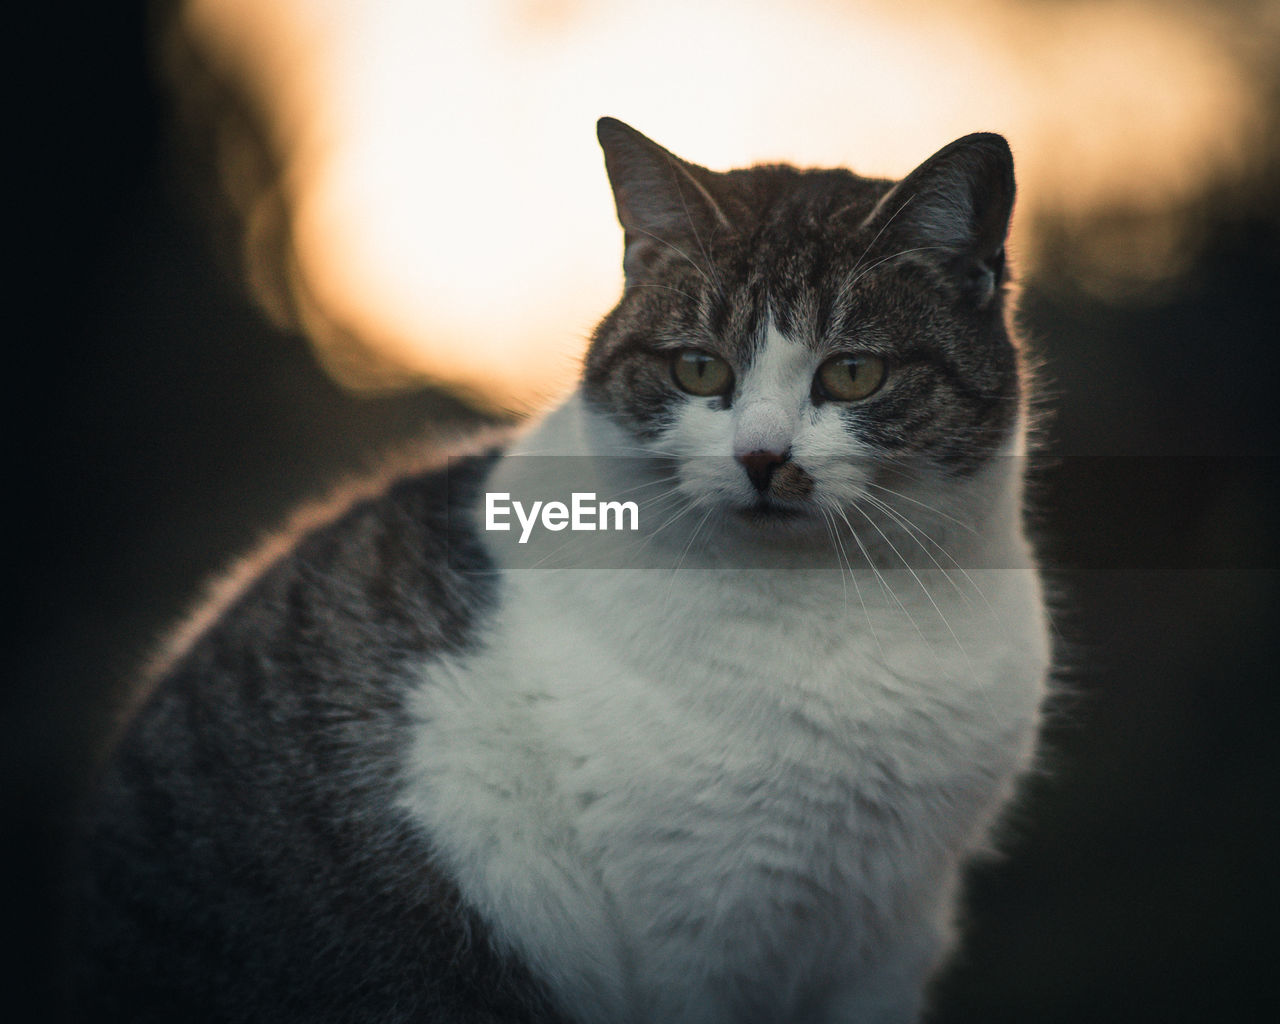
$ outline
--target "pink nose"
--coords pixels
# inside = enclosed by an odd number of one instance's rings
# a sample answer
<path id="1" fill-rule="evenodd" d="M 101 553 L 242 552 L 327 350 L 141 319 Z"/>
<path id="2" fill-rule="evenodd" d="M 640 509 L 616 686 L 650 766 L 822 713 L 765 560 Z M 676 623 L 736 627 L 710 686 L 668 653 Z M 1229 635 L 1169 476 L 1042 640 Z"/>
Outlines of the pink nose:
<path id="1" fill-rule="evenodd" d="M 757 491 L 764 493 L 768 488 L 774 471 L 789 458 L 789 453 L 782 453 L 764 450 L 756 450 L 747 454 L 735 456 L 744 468 L 749 479 Z"/>

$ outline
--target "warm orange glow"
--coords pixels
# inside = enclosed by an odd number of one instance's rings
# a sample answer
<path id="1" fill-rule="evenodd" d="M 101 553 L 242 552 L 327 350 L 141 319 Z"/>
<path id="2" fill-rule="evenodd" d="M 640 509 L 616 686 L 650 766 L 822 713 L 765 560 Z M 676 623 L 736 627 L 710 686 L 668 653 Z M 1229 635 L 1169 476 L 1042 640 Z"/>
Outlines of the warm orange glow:
<path id="1" fill-rule="evenodd" d="M 566 387 L 592 324 L 614 302 L 620 283 L 620 241 L 592 126 L 601 113 L 622 117 L 681 155 L 716 168 L 769 159 L 847 165 L 868 174 L 900 175 L 950 139 L 974 130 L 1001 130 L 1014 145 L 1021 181 L 1020 231 L 1032 230 L 1042 209 L 1079 215 L 1102 208 L 1142 212 L 1180 202 L 1210 175 L 1236 168 L 1253 108 L 1244 77 L 1213 37 L 1149 4 L 1135 2 L 1020 6 L 998 0 L 965 3 L 726 0 L 587 3 L 561 0 L 424 3 L 418 0 L 188 0 L 186 27 L 220 67 L 247 78 L 272 119 L 273 137 L 287 168 L 284 188 L 293 219 L 298 282 L 320 347 L 342 344 L 324 324 L 342 324 L 392 365 L 451 383 L 499 404 L 531 404 Z"/>

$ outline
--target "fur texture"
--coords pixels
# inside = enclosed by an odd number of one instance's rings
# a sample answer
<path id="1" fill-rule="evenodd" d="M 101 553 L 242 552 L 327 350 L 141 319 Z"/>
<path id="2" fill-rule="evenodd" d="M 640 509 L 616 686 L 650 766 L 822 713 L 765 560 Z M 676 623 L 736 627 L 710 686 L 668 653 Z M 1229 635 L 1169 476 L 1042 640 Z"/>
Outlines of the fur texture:
<path id="1" fill-rule="evenodd" d="M 578 394 L 503 454 L 408 477 L 303 537 L 247 587 L 167 668 L 109 762 L 86 848 L 82 990 L 87 1005 L 129 1017 L 300 1020 L 904 1023 L 918 1019 L 928 980 L 950 946 L 958 880 L 1031 760 L 1049 656 L 1038 576 L 1021 524 L 1025 397 L 1004 301 L 1004 238 L 1013 201 L 1012 163 L 1003 139 L 981 134 L 951 144 L 900 183 L 774 166 L 718 174 L 680 160 L 621 123 L 604 119 L 599 130 L 625 236 L 626 292 L 595 333 Z M 626 491 L 640 500 L 642 528 L 613 568 L 548 569 L 514 563 L 478 526 L 484 492 Z M 853 366 L 870 383 L 850 399 L 840 390 Z M 625 567 L 638 548 L 660 569 Z M 680 359 L 707 376 L 682 379 Z"/>

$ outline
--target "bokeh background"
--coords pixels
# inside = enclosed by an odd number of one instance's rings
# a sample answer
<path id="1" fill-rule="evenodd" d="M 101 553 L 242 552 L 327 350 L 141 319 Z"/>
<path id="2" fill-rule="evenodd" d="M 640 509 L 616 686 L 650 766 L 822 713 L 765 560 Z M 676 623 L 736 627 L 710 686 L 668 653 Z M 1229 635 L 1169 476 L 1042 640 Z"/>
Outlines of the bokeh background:
<path id="1" fill-rule="evenodd" d="M 304 501 L 376 461 L 378 452 L 532 414 L 567 389 L 588 331 L 618 290 L 620 244 L 592 125 L 599 114 L 620 116 L 684 156 L 717 168 L 763 159 L 847 164 L 865 173 L 899 175 L 961 133 L 1001 130 L 1015 148 L 1021 190 L 1013 248 L 1022 290 L 1020 319 L 1039 359 L 1045 415 L 1034 517 L 1054 586 L 1063 693 L 1047 728 L 1046 771 L 1031 782 L 1004 839 L 1009 858 L 974 871 L 964 954 L 939 984 L 932 1022 L 1276 1020 L 1279 795 L 1275 390 L 1280 382 L 1280 5 L 1272 0 L 861 0 L 625 4 L 549 1 L 168 0 L 46 12 L 12 38 L 32 41 L 9 105 L 20 190 L 11 196 L 10 438 L 10 666 L 2 690 L 3 908 L 7 1000 L 31 1019 L 56 1019 L 56 904 L 65 831 L 111 713 L 166 626 L 197 600 L 206 581 Z"/>

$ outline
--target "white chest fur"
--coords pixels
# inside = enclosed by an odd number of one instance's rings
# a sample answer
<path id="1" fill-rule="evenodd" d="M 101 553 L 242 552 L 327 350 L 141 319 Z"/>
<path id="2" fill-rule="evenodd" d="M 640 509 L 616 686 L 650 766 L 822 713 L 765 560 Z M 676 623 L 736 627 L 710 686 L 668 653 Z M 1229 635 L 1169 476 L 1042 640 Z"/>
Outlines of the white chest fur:
<path id="1" fill-rule="evenodd" d="M 517 950 L 580 1021 L 786 1022 L 910 1020 L 920 986 L 945 944 L 959 863 L 974 849 L 1030 757 L 1047 655 L 1037 579 L 1023 553 L 1018 568 L 955 575 L 824 571 L 511 571 L 505 574 L 501 608 L 481 651 L 426 668 L 416 699 L 417 726 L 404 799 L 498 939 Z"/>

